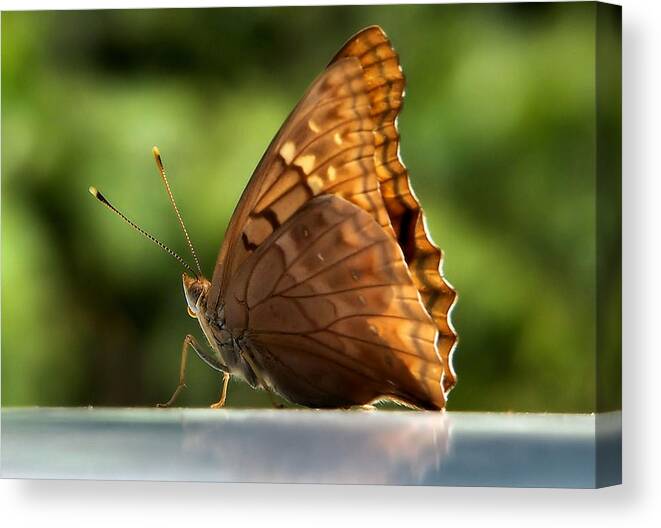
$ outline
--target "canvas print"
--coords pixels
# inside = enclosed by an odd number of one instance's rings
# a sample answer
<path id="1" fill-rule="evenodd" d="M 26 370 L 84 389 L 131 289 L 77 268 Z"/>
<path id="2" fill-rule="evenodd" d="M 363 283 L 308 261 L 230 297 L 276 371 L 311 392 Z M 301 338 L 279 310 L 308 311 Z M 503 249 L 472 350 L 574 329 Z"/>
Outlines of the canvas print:
<path id="1" fill-rule="evenodd" d="M 3 12 L 2 17 L 2 476 L 6 478 L 67 478 L 247 482 L 600 488 L 621 482 L 621 11 L 617 5 L 574 3 L 352 6 Z"/>

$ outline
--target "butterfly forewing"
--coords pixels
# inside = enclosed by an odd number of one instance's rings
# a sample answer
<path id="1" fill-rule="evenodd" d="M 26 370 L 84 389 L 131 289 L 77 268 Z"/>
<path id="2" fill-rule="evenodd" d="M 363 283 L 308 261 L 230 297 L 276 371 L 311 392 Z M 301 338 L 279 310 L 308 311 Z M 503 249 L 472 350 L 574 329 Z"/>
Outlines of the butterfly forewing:
<path id="1" fill-rule="evenodd" d="M 247 329 L 247 351 L 261 375 L 273 388 L 293 401 L 316 407 L 329 407 L 367 404 L 381 398 L 391 398 L 422 408 L 443 408 L 444 398 L 440 383 L 442 368 L 435 347 L 436 327 L 422 305 L 397 243 L 370 215 L 354 204 L 336 196 L 319 196 L 308 203 L 276 231 L 246 259 L 226 291 L 227 326 Z"/>

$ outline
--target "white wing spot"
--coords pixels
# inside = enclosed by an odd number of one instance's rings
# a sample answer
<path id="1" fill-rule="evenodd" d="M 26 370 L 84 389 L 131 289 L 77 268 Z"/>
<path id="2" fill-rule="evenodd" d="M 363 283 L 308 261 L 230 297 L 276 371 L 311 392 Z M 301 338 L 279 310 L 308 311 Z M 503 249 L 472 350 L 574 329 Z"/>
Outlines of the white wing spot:
<path id="1" fill-rule="evenodd" d="M 321 130 L 320 129 L 316 123 L 311 119 L 308 122 L 308 126 L 313 132 L 317 133 Z"/>
<path id="2" fill-rule="evenodd" d="M 335 169 L 332 165 L 328 167 L 327 172 L 328 179 L 331 181 L 335 181 L 336 177 L 336 171 Z"/>
<path id="3" fill-rule="evenodd" d="M 306 174 L 310 174 L 312 172 L 316 158 L 316 156 L 312 154 L 309 155 L 301 156 L 296 160 L 295 164 L 301 167 Z"/>
<path id="4" fill-rule="evenodd" d="M 295 153 L 295 144 L 291 141 L 287 141 L 281 148 L 279 152 L 281 156 L 287 164 L 291 163 L 294 157 Z"/>
<path id="5" fill-rule="evenodd" d="M 337 131 L 334 135 L 334 140 L 337 145 L 341 145 L 343 142 L 343 140 L 340 133 L 338 132 Z"/>
<path id="6" fill-rule="evenodd" d="M 307 179 L 307 183 L 310 189 L 315 196 L 322 190 L 324 186 L 322 178 L 317 175 L 313 175 Z"/>

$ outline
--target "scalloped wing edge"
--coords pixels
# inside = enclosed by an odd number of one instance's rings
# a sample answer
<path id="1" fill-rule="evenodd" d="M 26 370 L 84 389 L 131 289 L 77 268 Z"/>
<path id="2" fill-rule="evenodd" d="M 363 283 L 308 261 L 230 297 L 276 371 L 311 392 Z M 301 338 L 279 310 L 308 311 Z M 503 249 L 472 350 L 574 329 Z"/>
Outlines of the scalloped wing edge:
<path id="1" fill-rule="evenodd" d="M 401 159 L 399 150 L 400 138 L 397 126 L 397 119 L 402 107 L 405 88 L 405 79 L 398 56 L 385 32 L 378 26 L 369 26 L 351 37 L 330 62 L 329 65 L 344 57 L 355 57 L 361 62 L 372 108 L 372 118 L 375 124 L 375 164 L 382 195 L 392 226 L 426 310 L 435 322 L 439 331 L 437 347 L 444 371 L 441 382 L 446 397 L 456 383 L 457 377 L 453 367 L 453 356 L 457 341 L 457 334 L 451 322 L 451 313 L 457 299 L 457 293 L 442 273 L 443 253 L 431 238 L 421 206 L 413 190 L 406 167 Z"/>

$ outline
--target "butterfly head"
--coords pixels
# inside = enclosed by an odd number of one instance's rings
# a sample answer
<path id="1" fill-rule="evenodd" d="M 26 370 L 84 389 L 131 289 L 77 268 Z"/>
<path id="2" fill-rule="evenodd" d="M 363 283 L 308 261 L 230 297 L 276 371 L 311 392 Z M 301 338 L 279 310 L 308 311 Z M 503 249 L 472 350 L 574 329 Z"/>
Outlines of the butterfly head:
<path id="1" fill-rule="evenodd" d="M 210 287 L 210 281 L 203 277 L 192 277 L 186 273 L 183 273 L 182 279 L 185 296 L 188 305 L 187 308 L 188 314 L 192 317 L 197 318 L 204 306 L 207 293 Z"/>

